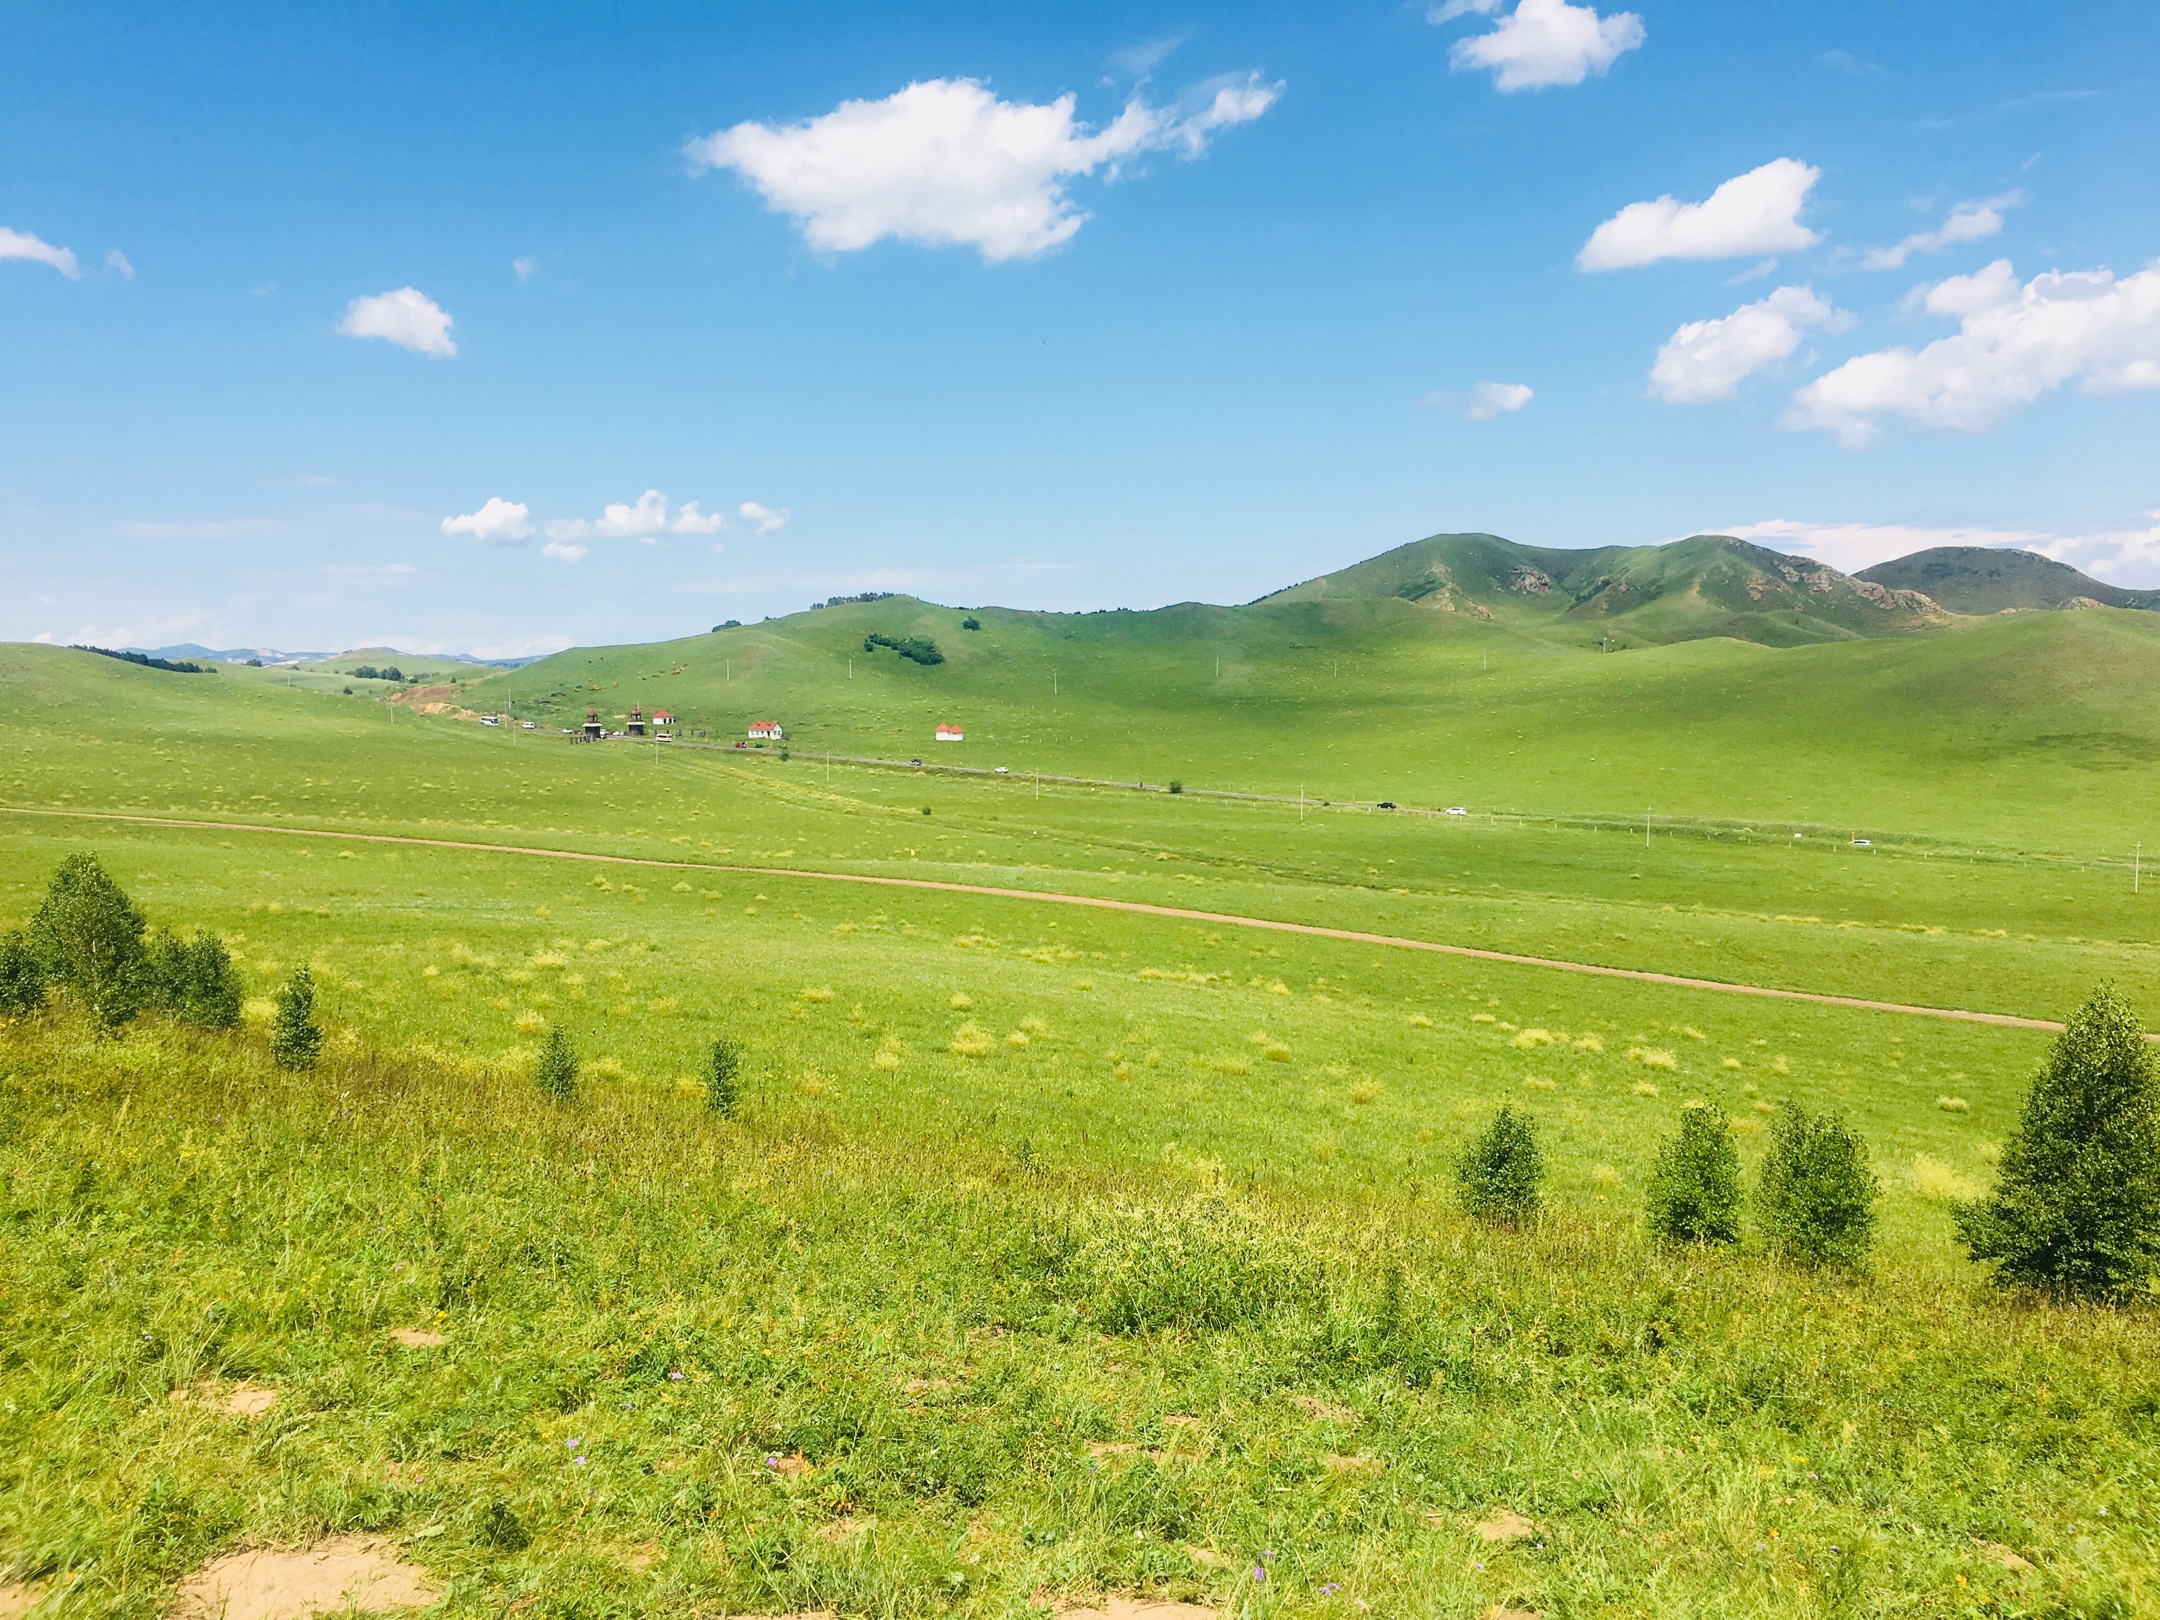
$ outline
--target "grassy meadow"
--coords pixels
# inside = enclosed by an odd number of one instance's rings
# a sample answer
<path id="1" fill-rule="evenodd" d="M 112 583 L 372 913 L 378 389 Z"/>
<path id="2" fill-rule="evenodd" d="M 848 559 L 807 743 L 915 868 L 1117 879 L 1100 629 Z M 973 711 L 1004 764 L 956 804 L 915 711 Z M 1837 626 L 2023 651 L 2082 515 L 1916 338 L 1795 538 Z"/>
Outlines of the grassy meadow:
<path id="1" fill-rule="evenodd" d="M 0 928 L 22 923 L 63 855 L 91 848 L 155 923 L 216 930 L 249 984 L 243 1031 L 207 1038 L 148 1017 L 111 1043 L 63 1013 L 0 1028 L 0 1296 L 19 1325 L 0 1368 L 0 1579 L 32 1580 L 40 1612 L 155 1614 L 177 1578 L 216 1550 L 327 1526 L 391 1533 L 448 1586 L 457 1612 L 995 1614 L 1106 1591 L 1157 1590 L 1255 1614 L 2150 1613 L 2155 1332 L 2150 1314 L 2046 1307 L 1988 1291 L 1950 1242 L 1949 1202 L 1984 1187 L 2045 1033 L 1597 979 L 1214 924 L 699 867 L 758 865 L 1110 896 L 1794 988 L 2059 1018 L 2103 977 L 2151 1016 L 2160 992 L 2146 896 L 2113 846 L 2134 844 L 2146 774 L 2143 623 L 2132 613 L 2032 614 L 1924 640 L 1779 649 L 1701 643 L 1604 655 L 1481 626 L 1383 634 L 1398 602 L 1335 626 L 1371 659 L 1350 699 L 1233 693 L 1167 695 L 1204 640 L 1117 646 L 1120 614 L 1083 618 L 1059 685 L 1130 677 L 1113 704 L 1029 718 L 1021 614 L 934 631 L 947 665 L 865 664 L 863 625 L 916 630 L 890 602 L 468 679 L 462 705 L 582 718 L 565 672 L 715 732 L 771 713 L 801 738 L 788 757 L 482 728 L 270 670 L 173 677 L 53 649 L 0 647 L 0 804 L 62 815 L 0 815 Z M 1648 1159 L 1687 1101 L 1724 1112 L 1750 1168 L 1782 1098 L 1844 1111 L 1869 1142 L 1885 1191 L 1872 1278 L 1810 1277 L 1763 1257 L 1660 1253 L 1639 1230 Z M 1522 1236 L 1468 1224 L 1450 1199 L 1452 1157 L 1502 1102 L 1540 1119 L 1552 1212 Z M 825 764 L 816 752 L 928 753 L 915 718 L 967 720 L 966 762 L 1274 790 L 1316 757 L 1312 808 Z M 314 1076 L 280 1076 L 261 1055 L 269 995 L 307 963 L 332 1042 Z M 1390 774 L 1491 786 L 1461 821 L 1372 811 Z M 692 1077 L 715 1035 L 742 1043 L 751 1097 L 739 1122 L 708 1117 Z M 285 835 L 270 828 L 338 830 L 679 861 L 673 869 Z M 527 1080 L 541 1034 L 559 1025 L 587 1059 L 581 1100 L 557 1110 Z M 1830 804 L 1876 806 L 1868 848 L 1828 835 Z M 1658 772 L 1674 802 L 1646 843 L 1629 801 Z M 262 1385 L 279 1398 L 254 1419 L 219 1415 L 221 1392 Z M 256 825 L 189 829 L 93 819 L 111 813 Z M 425 1352 L 386 1338 L 397 1327 L 447 1335 Z"/>

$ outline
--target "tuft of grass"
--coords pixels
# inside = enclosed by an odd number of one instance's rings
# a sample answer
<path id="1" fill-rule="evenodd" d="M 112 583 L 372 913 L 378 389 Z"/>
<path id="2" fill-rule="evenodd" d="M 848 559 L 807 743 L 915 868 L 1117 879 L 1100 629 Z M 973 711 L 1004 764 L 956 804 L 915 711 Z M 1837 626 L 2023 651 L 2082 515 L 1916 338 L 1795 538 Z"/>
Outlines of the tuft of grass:
<path id="1" fill-rule="evenodd" d="M 954 1031 L 948 1050 L 955 1055 L 968 1058 L 979 1058 L 987 1056 L 995 1049 L 996 1041 L 990 1031 L 969 1020 Z"/>
<path id="2" fill-rule="evenodd" d="M 1634 1082 L 1631 1088 L 1631 1094 L 1640 1097 L 1656 1097 L 1660 1095 L 1659 1085 L 1646 1079 Z"/>
<path id="3" fill-rule="evenodd" d="M 1915 1194 L 1925 1201 L 1959 1203 L 1968 1201 L 1978 1196 L 1978 1188 L 1972 1181 L 1938 1158 L 1922 1152 L 1914 1154 L 1908 1179 Z"/>
<path id="4" fill-rule="evenodd" d="M 1677 1061 L 1675 1054 L 1669 1050 L 1637 1046 L 1629 1048 L 1626 1054 L 1628 1060 L 1652 1069 L 1670 1071 L 1677 1069 Z"/>
<path id="5" fill-rule="evenodd" d="M 1936 1100 L 1937 1109 L 1944 1112 L 1957 1113 L 1967 1112 L 1969 1104 L 1965 1098 L 1941 1094 Z"/>

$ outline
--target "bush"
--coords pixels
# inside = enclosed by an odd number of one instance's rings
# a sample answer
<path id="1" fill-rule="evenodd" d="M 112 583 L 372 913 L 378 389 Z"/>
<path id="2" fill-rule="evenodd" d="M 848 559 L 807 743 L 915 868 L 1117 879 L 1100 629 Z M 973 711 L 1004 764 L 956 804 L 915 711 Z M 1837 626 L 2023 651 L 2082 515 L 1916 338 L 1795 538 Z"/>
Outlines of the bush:
<path id="1" fill-rule="evenodd" d="M 891 649 L 902 657 L 926 666 L 941 664 L 945 659 L 934 641 L 925 637 L 892 638 L 878 633 L 866 635 L 863 645 L 864 653 L 871 653 L 881 647 Z"/>
<path id="2" fill-rule="evenodd" d="M 982 628 L 979 619 L 971 615 L 963 620 L 961 628 L 966 631 L 978 631 Z"/>
<path id="3" fill-rule="evenodd" d="M 1769 1145 L 1760 1173 L 1757 1196 L 1757 1224 L 1771 1250 L 1808 1265 L 1858 1266 L 1864 1262 L 1871 1246 L 1880 1184 L 1869 1165 L 1865 1143 L 1837 1115 L 1811 1115 L 1794 1102 L 1784 1102 L 1772 1119 Z"/>
<path id="4" fill-rule="evenodd" d="M 1739 1236 L 1742 1194 L 1738 1156 L 1731 1131 L 1717 1110 L 1698 1105 L 1682 1109 L 1678 1132 L 1661 1143 L 1649 1179 L 1646 1209 L 1649 1230 L 1665 1241 L 1735 1243 Z"/>
<path id="5" fill-rule="evenodd" d="M 112 1031 L 136 1016 L 150 988 L 144 943 L 145 919 L 91 854 L 66 857 L 52 878 L 44 901 L 28 927 L 27 941 L 49 980 L 73 991 L 100 1025 Z"/>
<path id="6" fill-rule="evenodd" d="M 559 1102 L 567 1102 L 575 1098 L 580 1067 L 579 1060 L 564 1031 L 559 1026 L 550 1029 L 536 1063 L 535 1082 L 542 1091 Z"/>
<path id="7" fill-rule="evenodd" d="M 734 1118 L 740 1105 L 740 1086 L 739 1082 L 740 1054 L 734 1043 L 723 1038 L 712 1042 L 705 1064 L 705 1093 L 708 1110 L 723 1118 Z"/>
<path id="8" fill-rule="evenodd" d="M 25 1017 L 41 1011 L 47 1002 L 46 970 L 21 930 L 14 930 L 0 937 L 0 1017 Z"/>
<path id="9" fill-rule="evenodd" d="M 1503 1105 L 1485 1131 L 1472 1140 L 1457 1163 L 1457 1176 L 1465 1209 L 1477 1218 L 1510 1226 L 1522 1225 L 1536 1216 L 1541 1204 L 1542 1156 L 1536 1141 L 1536 1123 L 1533 1117 Z"/>
<path id="10" fill-rule="evenodd" d="M 208 1029 L 232 1029 L 239 1021 L 244 987 L 221 940 L 208 932 L 198 931 L 192 939 L 184 941 L 169 932 L 157 937 L 150 952 L 151 995 L 156 1005 L 189 1022 Z"/>
<path id="11" fill-rule="evenodd" d="M 1990 1196 L 1959 1208 L 1955 1217 L 1959 1235 L 1975 1262 L 1994 1262 L 1997 1283 L 2079 1297 L 2116 1300 L 2147 1288 L 2160 1255 L 2160 1113 L 2156 1113 L 2156 1060 L 2131 1009 L 2104 984 L 2071 1018 L 2027 1093 L 2019 1124 L 2004 1147 L 1996 1186 Z"/>
<path id="12" fill-rule="evenodd" d="M 323 1035 L 313 1020 L 314 988 L 310 970 L 303 966 L 296 969 L 276 996 L 276 1013 L 269 1044 L 270 1054 L 278 1067 L 290 1070 L 312 1070 L 319 1056 Z"/>

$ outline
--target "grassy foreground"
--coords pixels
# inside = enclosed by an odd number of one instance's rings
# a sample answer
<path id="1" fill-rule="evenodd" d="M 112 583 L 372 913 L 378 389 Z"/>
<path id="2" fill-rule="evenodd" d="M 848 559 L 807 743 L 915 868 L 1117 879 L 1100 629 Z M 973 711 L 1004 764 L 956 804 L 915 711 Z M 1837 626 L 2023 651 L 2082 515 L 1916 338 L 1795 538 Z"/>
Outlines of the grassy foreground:
<path id="1" fill-rule="evenodd" d="M 1867 1283 L 1793 1275 L 1757 1258 L 1652 1252 L 1624 1218 L 1567 1208 L 1527 1237 L 1476 1229 L 1425 1200 L 1179 1186 L 1153 1174 L 1032 1166 L 974 1144 L 857 1135 L 830 1118 L 769 1104 L 726 1124 L 680 1093 L 599 1088 L 566 1109 L 485 1071 L 373 1059 L 347 1038 L 313 1077 L 280 1076 L 253 1044 L 146 1024 L 117 1044 L 59 1019 L 0 1032 L 0 1283 L 10 1324 L 0 1365 L 0 1549 L 67 1612 L 154 1615 L 178 1576 L 238 1537 L 305 1538 L 326 1526 L 389 1532 L 451 1587 L 446 1612 L 583 1615 L 836 1609 L 855 1614 L 1019 1614 L 1038 1600 L 1125 1589 L 1195 1595 L 1242 1613 L 1469 1615 L 1494 1602 L 1557 1616 L 2151 1613 L 2160 1338 L 2144 1316 L 2022 1304 L 1892 1263 Z M 227 1416 L 220 1405 L 237 1387 L 277 1391 L 266 1413 Z M 441 1332 L 439 1348 L 401 1347 L 393 1329 Z"/>

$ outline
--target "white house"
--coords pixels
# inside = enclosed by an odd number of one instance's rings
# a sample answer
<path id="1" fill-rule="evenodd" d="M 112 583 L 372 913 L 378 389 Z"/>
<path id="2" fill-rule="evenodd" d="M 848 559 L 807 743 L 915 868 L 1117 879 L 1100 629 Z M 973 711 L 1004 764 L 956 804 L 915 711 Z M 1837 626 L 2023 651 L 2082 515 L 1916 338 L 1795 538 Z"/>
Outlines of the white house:
<path id="1" fill-rule="evenodd" d="M 748 735 L 751 740 L 780 740 L 783 736 L 783 727 L 776 721 L 759 721 L 751 723 L 748 729 Z"/>
<path id="2" fill-rule="evenodd" d="M 958 742 L 964 740 L 964 730 L 957 724 L 941 723 L 936 727 L 935 736 L 936 740 L 942 742 Z"/>

